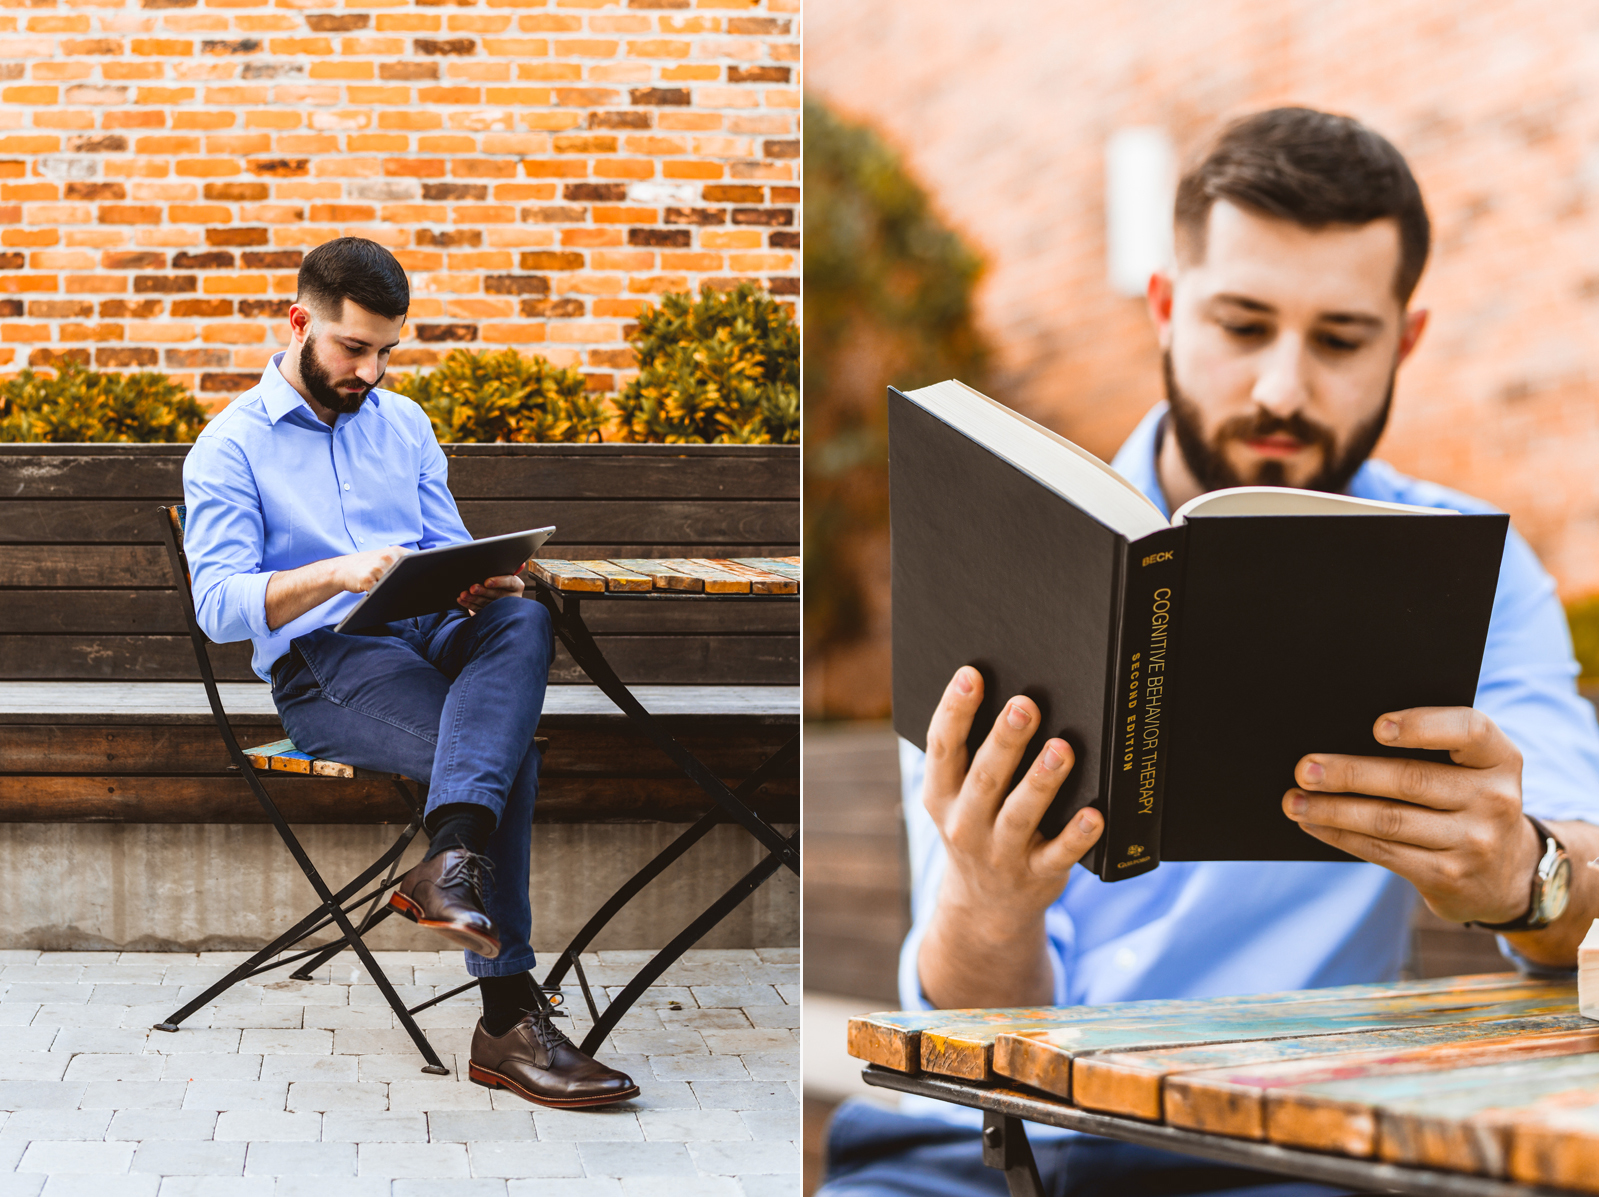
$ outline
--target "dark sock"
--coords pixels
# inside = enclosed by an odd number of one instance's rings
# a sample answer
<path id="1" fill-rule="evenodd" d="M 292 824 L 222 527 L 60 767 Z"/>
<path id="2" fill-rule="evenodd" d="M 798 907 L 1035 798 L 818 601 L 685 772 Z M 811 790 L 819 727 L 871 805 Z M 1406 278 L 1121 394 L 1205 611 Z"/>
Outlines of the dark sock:
<path id="1" fill-rule="evenodd" d="M 474 853 L 482 853 L 497 825 L 495 814 L 491 808 L 477 803 L 452 803 L 437 808 L 426 816 L 425 825 L 431 838 L 424 860 L 429 860 L 444 851 L 454 848 L 463 848 Z"/>
<path id="2" fill-rule="evenodd" d="M 480 983 L 484 1010 L 483 1025 L 488 1034 L 497 1037 L 506 1034 L 527 1014 L 536 1008 L 535 984 L 530 973 L 524 972 L 508 976 L 488 976 L 481 978 Z"/>

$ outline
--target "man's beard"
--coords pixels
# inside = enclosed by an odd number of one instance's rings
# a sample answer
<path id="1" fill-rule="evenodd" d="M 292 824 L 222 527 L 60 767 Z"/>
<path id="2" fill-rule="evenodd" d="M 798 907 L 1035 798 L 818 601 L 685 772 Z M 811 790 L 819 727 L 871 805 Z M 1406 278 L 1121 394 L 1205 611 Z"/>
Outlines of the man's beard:
<path id="1" fill-rule="evenodd" d="M 308 336 L 301 351 L 300 372 L 302 380 L 316 402 L 335 413 L 352 414 L 358 410 L 372 389 L 365 387 L 361 390 L 352 392 L 340 390 L 336 385 L 325 365 L 316 355 L 314 334 Z"/>
<path id="2" fill-rule="evenodd" d="M 1286 435 L 1320 450 L 1320 467 L 1310 478 L 1297 484 L 1299 488 L 1340 494 L 1372 452 L 1385 430 L 1392 403 L 1396 373 L 1391 373 L 1381 407 L 1372 418 L 1355 428 L 1341 449 L 1334 431 L 1298 412 L 1283 418 L 1258 407 L 1252 413 L 1226 420 L 1207 441 L 1199 408 L 1177 386 L 1169 350 L 1162 355 L 1163 374 L 1170 411 L 1170 425 L 1187 466 L 1204 491 L 1250 485 L 1289 486 L 1284 461 L 1267 460 L 1260 463 L 1253 477 L 1243 477 L 1225 454 L 1229 442 L 1244 442 L 1274 435 Z"/>

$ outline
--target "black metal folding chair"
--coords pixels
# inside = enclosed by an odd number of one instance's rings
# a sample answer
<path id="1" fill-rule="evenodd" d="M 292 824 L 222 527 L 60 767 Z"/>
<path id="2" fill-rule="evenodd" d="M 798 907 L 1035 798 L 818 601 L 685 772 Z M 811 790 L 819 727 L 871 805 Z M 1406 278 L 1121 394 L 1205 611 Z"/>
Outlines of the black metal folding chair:
<path id="1" fill-rule="evenodd" d="M 400 858 L 421 829 L 427 787 L 392 774 L 371 773 L 343 763 L 313 759 L 285 740 L 249 749 L 242 748 L 231 730 L 210 663 L 207 639 L 197 623 L 191 591 L 191 575 L 184 547 L 185 505 L 158 508 L 175 581 L 214 720 L 232 759 L 321 901 L 314 910 L 154 1028 L 175 1033 L 183 1021 L 240 981 L 293 964 L 301 964 L 290 976 L 311 981 L 316 970 L 347 947 L 353 950 L 425 1060 L 424 1074 L 449 1073 L 416 1021 L 414 1014 L 477 986 L 476 980 L 408 1009 L 364 942 L 363 936 L 394 911 L 383 899 L 395 882 Z M 394 844 L 356 878 L 335 892 L 322 878 L 262 782 L 262 775 L 277 771 L 327 777 L 389 778 L 412 817 Z M 327 945 L 292 951 L 298 944 L 334 925 L 341 937 Z M 351 916 L 364 905 L 368 908 L 356 923 Z M 382 879 L 368 892 L 360 892 L 382 874 Z"/>

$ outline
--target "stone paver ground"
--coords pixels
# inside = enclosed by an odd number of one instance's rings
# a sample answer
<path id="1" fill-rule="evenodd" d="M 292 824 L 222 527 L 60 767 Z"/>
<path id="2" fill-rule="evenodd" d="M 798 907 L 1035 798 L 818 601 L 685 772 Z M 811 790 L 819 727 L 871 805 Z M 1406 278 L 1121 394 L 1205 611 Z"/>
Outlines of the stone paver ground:
<path id="1" fill-rule="evenodd" d="M 408 1197 L 412 1194 L 565 1197 L 797 1197 L 800 1191 L 799 1020 L 798 949 L 692 950 L 634 1008 L 598 1054 L 641 1083 L 639 1100 L 593 1111 L 553 1111 L 465 1081 L 470 1036 L 480 1008 L 470 992 L 417 1016 L 452 1074 L 442 1077 L 421 1074 L 421 1058 L 351 954 L 336 958 L 313 983 L 269 973 L 196 1013 L 175 1036 L 150 1029 L 246 954 L 0 951 L 0 1197 L 181 1197 L 190 1193 L 245 1197 Z M 466 980 L 459 952 L 382 952 L 378 960 L 411 1006 Z M 588 977 L 614 994 L 649 953 L 617 951 L 584 956 Z M 577 1041 L 589 1022 L 574 983 L 567 991 Z"/>

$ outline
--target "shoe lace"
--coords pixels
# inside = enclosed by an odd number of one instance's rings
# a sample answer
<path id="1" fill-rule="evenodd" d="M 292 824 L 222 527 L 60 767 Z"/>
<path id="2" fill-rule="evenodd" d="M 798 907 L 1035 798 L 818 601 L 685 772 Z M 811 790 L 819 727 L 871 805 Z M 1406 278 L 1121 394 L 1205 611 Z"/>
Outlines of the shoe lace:
<path id="1" fill-rule="evenodd" d="M 570 1045 L 570 1039 L 554 1025 L 549 1013 L 541 1009 L 532 1011 L 524 1016 L 523 1022 L 529 1024 L 535 1036 L 546 1049 L 551 1051 L 563 1044 Z"/>
<path id="2" fill-rule="evenodd" d="M 467 886 L 481 908 L 485 904 L 485 882 L 492 887 L 494 870 L 493 863 L 487 857 L 462 849 L 440 877 L 439 884 L 441 888 L 462 885 Z"/>

